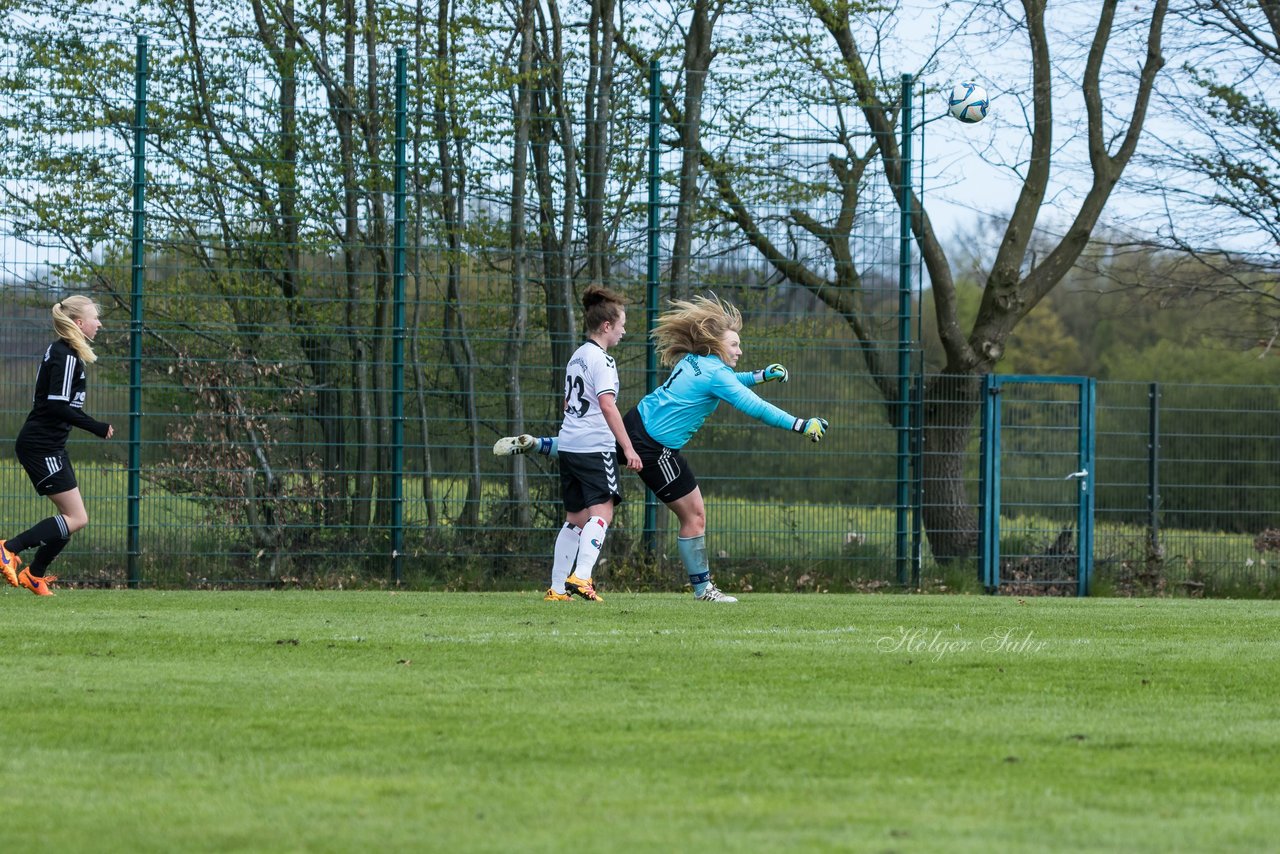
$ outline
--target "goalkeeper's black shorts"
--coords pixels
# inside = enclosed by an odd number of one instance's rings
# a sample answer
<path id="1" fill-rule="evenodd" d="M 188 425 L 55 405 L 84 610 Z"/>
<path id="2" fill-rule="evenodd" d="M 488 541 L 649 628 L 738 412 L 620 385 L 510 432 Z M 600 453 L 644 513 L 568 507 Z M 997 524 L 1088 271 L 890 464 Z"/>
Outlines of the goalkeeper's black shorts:
<path id="1" fill-rule="evenodd" d="M 699 486 L 692 469 L 680 451 L 665 447 L 652 438 L 645 429 L 638 411 L 633 408 L 622 419 L 633 446 L 643 465 L 640 477 L 659 500 L 669 504 L 693 492 Z"/>

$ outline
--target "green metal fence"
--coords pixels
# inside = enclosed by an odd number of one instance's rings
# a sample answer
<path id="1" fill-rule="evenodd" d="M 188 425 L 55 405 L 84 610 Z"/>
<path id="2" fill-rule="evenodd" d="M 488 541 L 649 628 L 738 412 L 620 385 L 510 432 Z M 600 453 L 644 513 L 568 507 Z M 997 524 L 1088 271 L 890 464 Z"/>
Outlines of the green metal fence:
<path id="1" fill-rule="evenodd" d="M 9 44 L 4 73 L 5 184 L 4 417 L 12 436 L 25 413 L 35 362 L 48 337 L 47 306 L 66 292 L 93 292 L 106 308 L 88 409 L 119 428 L 111 444 L 76 436 L 71 449 L 94 521 L 66 553 L 64 577 L 83 582 L 196 585 L 310 579 L 509 586 L 541 581 L 558 509 L 557 483 L 544 459 L 495 459 L 488 448 L 499 435 L 556 432 L 561 371 L 577 337 L 576 293 L 596 279 L 630 294 L 637 319 L 675 294 L 712 291 L 743 306 L 750 363 L 786 362 L 796 379 L 765 391 L 788 411 L 829 418 L 835 430 L 820 448 L 721 412 L 690 449 L 708 496 L 718 574 L 750 587 L 754 573 L 780 571 L 800 585 L 904 572 L 908 487 L 894 448 L 909 448 L 910 417 L 885 402 L 884 387 L 908 391 L 907 372 L 919 370 L 907 335 L 920 281 L 890 189 L 867 175 L 849 237 L 873 324 L 871 349 L 812 291 L 782 280 L 756 248 L 764 241 L 824 277 L 840 263 L 823 239 L 789 221 L 788 207 L 803 206 L 816 218 L 836 215 L 843 191 L 830 162 L 871 148 L 867 130 L 827 131 L 858 116 L 849 100 L 759 107 L 760 93 L 748 79 L 710 84 L 702 147 L 723 180 L 681 208 L 678 77 L 650 67 L 616 75 L 605 143 L 576 155 L 557 134 L 600 140 L 600 128 L 556 125 L 549 96 L 530 83 L 529 170 L 522 209 L 513 194 L 517 121 L 463 124 L 477 113 L 505 111 L 522 92 L 518 77 L 470 92 L 466 110 L 441 103 L 424 61 L 403 54 L 355 69 L 358 99 L 294 55 L 253 56 L 245 45 L 181 46 L 137 39 L 43 50 Z M 670 519 L 644 509 L 644 490 L 633 480 L 602 571 L 621 584 L 669 586 Z M 632 320 L 632 338 L 619 351 L 625 407 L 656 383 L 641 323 Z M 3 519 L 21 528 L 48 512 L 13 462 L 4 467 Z M 564 219 L 573 168 L 580 207 L 601 216 Z M 683 244 L 672 235 L 682 215 L 695 222 Z M 76 51 L 110 60 L 104 64 L 77 61 Z"/>
<path id="2" fill-rule="evenodd" d="M 1113 383 L 1098 383 L 1098 469 L 1096 564 L 1100 578 L 1118 592 L 1230 591 L 1240 595 L 1275 595 L 1280 564 L 1280 403 L 1274 386 L 1228 386 L 1182 383 Z"/>
<path id="3" fill-rule="evenodd" d="M 723 74 L 707 80 L 696 193 L 681 192 L 682 76 L 649 64 L 618 64 L 605 119 L 561 109 L 545 78 L 502 67 L 467 68 L 469 87 L 445 85 L 464 60 L 382 51 L 340 72 L 301 50 L 266 52 L 253 42 L 201 46 L 122 39 L 89 44 L 50 35 L 46 41 L 5 45 L 0 64 L 2 290 L 0 300 L 0 423 L 12 438 L 26 413 L 39 356 L 51 337 L 47 307 L 65 293 L 92 292 L 106 308 L 86 408 L 118 429 L 111 443 L 77 435 L 70 446 L 92 521 L 59 560 L 62 577 L 80 583 L 163 585 L 403 583 L 457 588 L 536 587 L 544 583 L 560 509 L 554 465 L 545 458 L 495 458 L 488 449 L 499 435 L 556 432 L 563 367 L 579 336 L 576 294 L 600 280 L 631 297 L 630 336 L 618 350 L 624 411 L 659 381 L 642 323 L 673 294 L 713 291 L 744 308 L 744 367 L 783 361 L 794 379 L 760 390 L 794 415 L 829 418 L 832 432 L 817 447 L 724 410 L 715 414 L 688 450 L 707 498 L 712 572 L 726 589 L 850 590 L 977 581 L 972 554 L 936 561 L 920 528 L 939 492 L 921 481 L 924 412 L 944 396 L 973 390 L 922 373 L 918 342 L 921 275 L 893 189 L 874 168 L 852 179 L 873 141 L 848 93 L 782 91 L 779 81 Z M 1265 585 L 1274 572 L 1276 405 L 1265 389 L 1165 386 L 1151 399 L 1145 384 L 1098 383 L 1097 580 L 1115 590 L 1194 588 L 1210 578 Z M 598 573 L 606 585 L 661 589 L 679 585 L 671 523 L 632 477 Z M 50 512 L 11 457 L 0 460 L 0 537 L 24 528 Z M 977 543 L 977 420 L 951 425 L 972 449 L 953 474 L 964 505 L 947 517 Z M 905 107 L 904 161 L 923 156 L 918 84 L 894 79 L 883 84 Z M 561 69 L 582 104 L 592 69 Z M 1154 398 L 1161 401 L 1154 463 L 1147 452 Z M 923 195 L 919 169 L 903 179 Z"/>

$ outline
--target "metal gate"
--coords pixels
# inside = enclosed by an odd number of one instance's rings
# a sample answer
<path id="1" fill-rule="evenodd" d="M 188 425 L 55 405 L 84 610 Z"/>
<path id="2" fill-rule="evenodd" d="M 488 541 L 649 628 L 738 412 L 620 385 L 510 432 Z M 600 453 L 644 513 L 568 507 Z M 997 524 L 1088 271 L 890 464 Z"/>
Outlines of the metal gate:
<path id="1" fill-rule="evenodd" d="M 1089 594 L 1093 565 L 1093 524 L 1096 476 L 1094 454 L 1096 381 L 1090 377 L 985 376 L 982 413 L 980 496 L 980 579 L 988 592 L 1051 593 L 1082 596 Z"/>

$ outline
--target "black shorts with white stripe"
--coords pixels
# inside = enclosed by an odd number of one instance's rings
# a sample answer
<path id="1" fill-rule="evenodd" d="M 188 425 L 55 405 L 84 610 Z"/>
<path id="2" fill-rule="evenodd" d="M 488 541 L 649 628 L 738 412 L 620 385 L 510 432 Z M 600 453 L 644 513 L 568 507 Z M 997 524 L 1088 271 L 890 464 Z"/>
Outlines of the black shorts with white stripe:
<path id="1" fill-rule="evenodd" d="M 640 477 L 659 500 L 668 504 L 689 494 L 697 488 L 698 484 L 692 469 L 680 451 L 665 447 L 652 438 L 645 429 L 637 409 L 632 409 L 622 419 L 633 446 L 643 465 Z"/>
<path id="2" fill-rule="evenodd" d="M 583 453 L 559 451 L 558 458 L 561 481 L 562 500 L 566 511 L 573 513 L 612 501 L 616 505 L 621 503 L 623 499 L 620 487 L 616 453 L 612 451 Z"/>
<path id="3" fill-rule="evenodd" d="M 16 448 L 17 457 L 39 495 L 45 496 L 58 494 L 78 488 L 78 484 L 73 467 L 65 449 L 53 450 L 30 449 L 19 443 Z"/>

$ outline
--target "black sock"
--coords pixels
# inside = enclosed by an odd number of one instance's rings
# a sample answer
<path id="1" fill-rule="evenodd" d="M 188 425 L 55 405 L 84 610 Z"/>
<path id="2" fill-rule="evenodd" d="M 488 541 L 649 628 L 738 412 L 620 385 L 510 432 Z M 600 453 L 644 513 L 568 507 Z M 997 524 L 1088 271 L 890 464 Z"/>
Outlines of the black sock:
<path id="1" fill-rule="evenodd" d="M 28 568 L 29 574 L 39 577 L 44 577 L 49 566 L 66 545 L 70 542 L 70 538 L 61 538 L 45 542 L 37 551 L 33 561 Z"/>
<path id="2" fill-rule="evenodd" d="M 37 544 L 51 543 L 57 540 L 64 540 L 70 536 L 64 519 L 60 514 L 43 520 L 5 543 L 5 548 L 12 553 L 18 553 Z"/>

